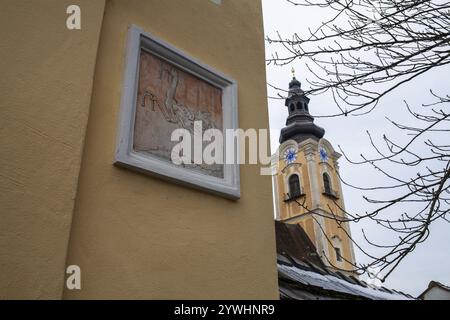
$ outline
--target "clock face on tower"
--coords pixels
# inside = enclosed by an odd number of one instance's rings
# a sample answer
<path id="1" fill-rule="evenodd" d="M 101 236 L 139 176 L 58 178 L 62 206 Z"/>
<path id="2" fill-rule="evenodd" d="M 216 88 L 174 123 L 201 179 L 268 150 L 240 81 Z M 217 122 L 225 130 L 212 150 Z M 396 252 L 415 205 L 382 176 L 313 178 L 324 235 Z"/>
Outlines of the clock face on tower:
<path id="1" fill-rule="evenodd" d="M 297 158 L 297 153 L 295 149 L 296 148 L 288 148 L 284 153 L 284 158 L 287 164 L 290 164 L 294 162 Z"/>
<path id="2" fill-rule="evenodd" d="M 328 154 L 326 150 L 322 147 L 320 147 L 319 152 L 320 157 L 321 161 L 328 161 Z"/>

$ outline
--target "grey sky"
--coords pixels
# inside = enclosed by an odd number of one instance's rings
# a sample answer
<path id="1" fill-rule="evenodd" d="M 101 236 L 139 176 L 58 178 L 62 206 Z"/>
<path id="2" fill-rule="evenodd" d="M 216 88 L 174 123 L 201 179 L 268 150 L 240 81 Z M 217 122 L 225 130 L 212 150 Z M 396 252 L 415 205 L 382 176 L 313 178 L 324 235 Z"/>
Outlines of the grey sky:
<path id="1" fill-rule="evenodd" d="M 325 137 L 337 148 L 339 144 L 351 158 L 357 159 L 360 153 L 373 154 L 366 133 L 368 129 L 377 140 L 385 133 L 400 142 L 405 140 L 403 134 L 391 127 L 384 116 L 388 116 L 395 120 L 413 124 L 413 119 L 405 116 L 407 111 L 402 100 L 407 100 L 409 104 L 416 105 L 432 101 L 429 91 L 430 87 L 437 93 L 448 93 L 450 67 L 442 69 L 426 74 L 382 100 L 380 106 L 371 114 L 361 117 L 316 118 L 316 123 L 326 130 Z M 439 222 L 431 228 L 432 233 L 426 242 L 409 255 L 387 281 L 386 286 L 416 295 L 422 292 L 427 286 L 430 279 L 450 284 L 450 224 L 443 222 Z M 317 27 L 324 19 L 323 10 L 296 7 L 283 0 L 263 0 L 265 34 L 274 37 L 276 31 L 287 37 L 296 32 L 301 34 L 307 32 L 308 27 Z M 342 157 L 340 161 L 341 173 L 344 179 L 356 185 L 363 186 L 386 184 L 386 179 L 370 168 L 351 165 Z M 307 87 L 305 78 L 310 76 L 302 61 L 296 61 L 287 67 L 267 66 L 267 81 L 275 86 L 286 89 L 291 77 L 291 67 L 295 66 L 297 78 Z M 272 151 L 277 148 L 280 129 L 284 126 L 287 115 L 287 111 L 282 100 L 269 99 L 269 110 Z M 392 235 L 380 230 L 369 221 L 351 225 L 354 238 L 372 252 L 377 252 L 365 243 L 362 237 L 361 228 L 365 229 L 370 238 L 385 243 L 393 242 Z M 370 209 L 368 205 L 362 198 L 362 193 L 343 185 L 346 209 L 351 212 L 363 212 Z M 332 97 L 328 94 L 311 97 L 310 110 L 312 114 L 325 114 L 336 111 Z M 411 173 L 410 169 L 391 167 L 395 172 L 409 177 Z M 266 43 L 266 54 L 269 58 L 276 48 L 272 45 Z M 367 261 L 365 257 L 355 249 L 357 262 Z M 272 89 L 268 88 L 269 96 L 277 93 Z M 391 195 L 377 193 L 379 197 L 388 197 Z M 444 139 L 449 137 L 439 137 Z"/>

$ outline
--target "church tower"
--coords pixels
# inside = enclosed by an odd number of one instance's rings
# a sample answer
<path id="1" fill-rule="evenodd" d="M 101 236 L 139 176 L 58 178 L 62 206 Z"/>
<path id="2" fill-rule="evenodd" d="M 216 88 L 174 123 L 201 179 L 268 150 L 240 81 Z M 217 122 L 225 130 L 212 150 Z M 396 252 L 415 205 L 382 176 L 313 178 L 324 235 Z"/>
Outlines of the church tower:
<path id="1" fill-rule="evenodd" d="M 338 160 L 341 155 L 335 151 L 331 143 L 324 138 L 325 130 L 314 123 L 314 119 L 309 112 L 309 105 L 310 99 L 306 96 L 301 88 L 301 84 L 294 76 L 289 85 L 288 96 L 284 102 L 289 112 L 286 122 L 286 126 L 281 130 L 280 139 L 280 145 L 276 154 L 278 165 L 273 178 L 275 197 L 276 219 L 285 223 L 296 224 L 301 226 L 315 245 L 318 253 L 325 264 L 331 268 L 343 270 L 352 270 L 355 261 L 352 242 L 349 237 L 350 231 L 348 223 L 337 223 L 333 216 L 345 218 L 345 209 L 340 180 L 338 176 L 339 169 Z"/>

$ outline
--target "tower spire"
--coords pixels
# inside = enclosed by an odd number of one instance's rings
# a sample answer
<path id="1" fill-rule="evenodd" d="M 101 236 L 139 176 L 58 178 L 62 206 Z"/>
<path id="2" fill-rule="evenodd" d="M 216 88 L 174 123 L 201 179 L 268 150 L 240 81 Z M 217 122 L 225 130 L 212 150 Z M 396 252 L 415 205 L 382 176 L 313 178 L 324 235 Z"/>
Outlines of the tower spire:
<path id="1" fill-rule="evenodd" d="M 293 77 L 289 84 L 289 88 L 288 97 L 286 98 L 285 105 L 288 109 L 289 115 L 286 121 L 286 126 L 281 131 L 279 142 L 282 143 L 287 140 L 292 139 L 296 140 L 298 142 L 311 138 L 318 140 L 323 137 L 325 133 L 324 129 L 314 124 L 314 119 L 309 112 L 309 99 L 301 88 L 301 83 L 295 78 L 295 68 L 291 70 Z"/>

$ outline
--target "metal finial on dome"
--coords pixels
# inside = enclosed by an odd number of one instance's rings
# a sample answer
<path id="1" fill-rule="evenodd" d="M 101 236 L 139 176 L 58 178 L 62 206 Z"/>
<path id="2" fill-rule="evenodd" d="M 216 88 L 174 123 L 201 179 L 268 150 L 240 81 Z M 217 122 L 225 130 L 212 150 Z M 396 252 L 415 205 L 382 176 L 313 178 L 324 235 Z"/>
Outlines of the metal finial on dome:
<path id="1" fill-rule="evenodd" d="M 300 81 L 297 80 L 295 76 L 295 70 L 293 66 L 291 70 L 293 77 L 290 83 L 289 84 L 289 89 L 291 89 L 295 88 L 296 90 L 300 90 L 301 85 Z"/>

